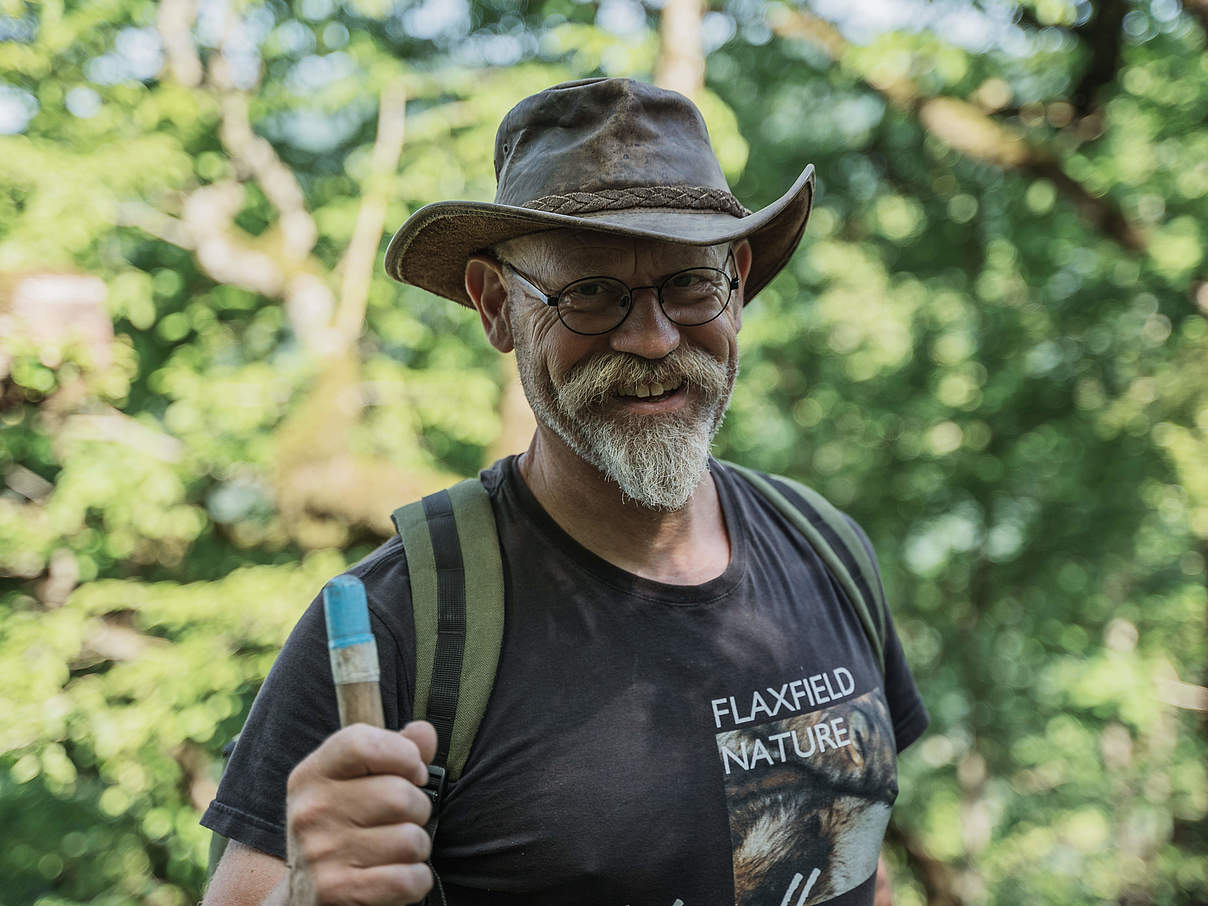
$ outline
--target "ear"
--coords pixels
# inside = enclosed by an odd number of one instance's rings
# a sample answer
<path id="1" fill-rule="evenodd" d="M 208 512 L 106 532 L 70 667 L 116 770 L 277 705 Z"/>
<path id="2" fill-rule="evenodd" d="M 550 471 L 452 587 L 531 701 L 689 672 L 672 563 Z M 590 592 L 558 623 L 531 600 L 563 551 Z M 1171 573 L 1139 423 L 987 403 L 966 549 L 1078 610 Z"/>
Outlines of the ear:
<path id="1" fill-rule="evenodd" d="M 480 316 L 487 339 L 496 349 L 504 353 L 512 351 L 514 345 L 510 327 L 504 311 L 507 294 L 507 290 L 501 263 L 489 256 L 477 255 L 468 259 L 465 270 L 465 289 Z"/>
<path id="2" fill-rule="evenodd" d="M 753 256 L 750 243 L 744 238 L 734 245 L 732 252 L 740 284 L 739 291 L 742 295 L 741 305 L 733 306 L 733 315 L 736 330 L 741 327 L 742 313 L 745 303 L 745 293 L 746 283 L 751 267 Z"/>

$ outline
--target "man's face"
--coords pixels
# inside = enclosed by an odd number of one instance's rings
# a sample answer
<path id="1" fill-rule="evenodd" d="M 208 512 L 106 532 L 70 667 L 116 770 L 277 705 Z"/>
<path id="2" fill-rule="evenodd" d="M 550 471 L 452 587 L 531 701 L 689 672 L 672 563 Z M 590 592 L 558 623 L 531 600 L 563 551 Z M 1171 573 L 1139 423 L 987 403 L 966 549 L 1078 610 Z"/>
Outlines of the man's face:
<path id="1" fill-rule="evenodd" d="M 643 289 L 634 294 L 630 313 L 617 329 L 599 336 L 580 336 L 565 328 L 553 307 L 547 306 L 509 270 L 508 317 L 524 391 L 540 423 L 574 452 L 616 483 L 627 497 L 648 508 L 668 511 L 682 508 L 705 473 L 711 441 L 721 423 L 738 369 L 737 331 L 741 320 L 741 290 L 736 290 L 723 314 L 706 324 L 687 328 L 671 322 L 660 309 L 654 289 Z M 705 248 L 618 238 L 600 234 L 559 232 L 521 239 L 500 250 L 500 256 L 550 293 L 586 276 L 613 276 L 632 287 L 656 285 L 680 270 L 700 266 L 718 267 L 735 274 L 735 262 L 726 260 L 728 247 Z"/>

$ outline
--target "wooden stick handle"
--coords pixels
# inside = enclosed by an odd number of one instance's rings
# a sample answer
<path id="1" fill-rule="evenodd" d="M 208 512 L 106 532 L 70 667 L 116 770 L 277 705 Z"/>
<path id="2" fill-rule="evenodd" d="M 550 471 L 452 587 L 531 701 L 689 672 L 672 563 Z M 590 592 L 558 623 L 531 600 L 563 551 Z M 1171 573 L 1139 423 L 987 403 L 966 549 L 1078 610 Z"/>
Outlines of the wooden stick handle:
<path id="1" fill-rule="evenodd" d="M 329 656 L 338 703 L 341 727 L 356 723 L 366 723 L 379 728 L 385 725 L 379 684 L 380 672 L 376 643 L 370 625 L 366 596 L 362 582 L 354 576 L 344 575 L 331 580 L 324 589 L 324 606 L 328 635 Z"/>

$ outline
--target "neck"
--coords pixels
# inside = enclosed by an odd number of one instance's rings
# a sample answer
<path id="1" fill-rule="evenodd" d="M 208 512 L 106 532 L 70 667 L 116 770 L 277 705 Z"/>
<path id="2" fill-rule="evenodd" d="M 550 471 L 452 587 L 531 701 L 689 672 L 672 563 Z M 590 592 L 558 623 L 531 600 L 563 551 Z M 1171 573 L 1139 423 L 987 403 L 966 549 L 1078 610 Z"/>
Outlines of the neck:
<path id="1" fill-rule="evenodd" d="M 683 507 L 672 512 L 653 510 L 625 497 L 618 486 L 540 426 L 529 448 L 518 460 L 519 471 L 534 496 L 556 523 L 580 544 L 613 565 L 644 578 L 680 585 L 697 585 L 722 574 L 728 565 L 730 553 L 729 537 L 713 477 L 707 471 Z"/>

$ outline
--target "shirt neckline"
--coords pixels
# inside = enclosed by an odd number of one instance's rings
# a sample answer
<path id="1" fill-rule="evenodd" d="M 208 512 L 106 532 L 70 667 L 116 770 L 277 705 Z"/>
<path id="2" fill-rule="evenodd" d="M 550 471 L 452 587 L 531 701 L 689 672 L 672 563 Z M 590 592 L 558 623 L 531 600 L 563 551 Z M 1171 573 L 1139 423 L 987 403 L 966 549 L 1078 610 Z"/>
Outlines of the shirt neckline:
<path id="1" fill-rule="evenodd" d="M 698 606 L 711 604 L 729 595 L 746 575 L 748 561 L 747 538 L 729 475 L 715 459 L 710 458 L 709 469 L 715 481 L 730 542 L 730 560 L 722 574 L 701 584 L 681 585 L 662 582 L 633 574 L 611 563 L 583 546 L 560 526 L 541 505 L 527 485 L 516 464 L 518 457 L 513 455 L 502 460 L 500 490 L 511 497 L 519 513 L 523 514 L 547 543 L 551 554 L 561 554 L 569 561 L 620 593 L 649 601 L 676 606 Z"/>

